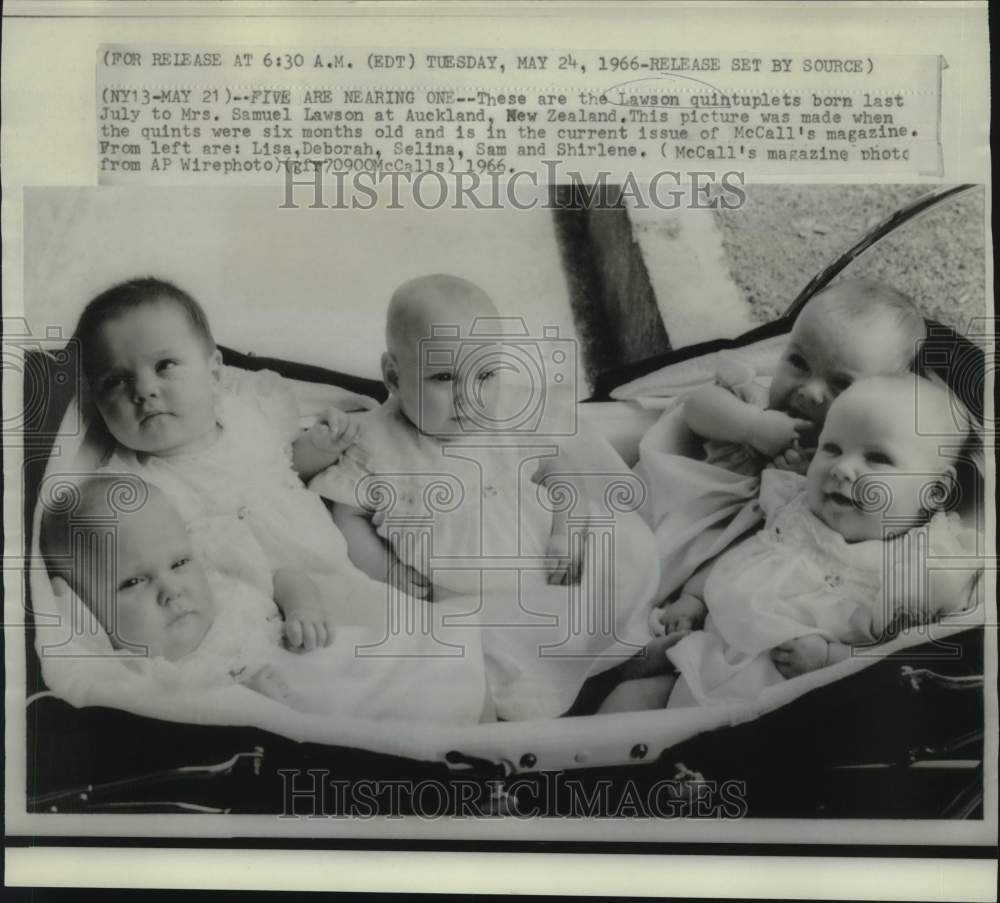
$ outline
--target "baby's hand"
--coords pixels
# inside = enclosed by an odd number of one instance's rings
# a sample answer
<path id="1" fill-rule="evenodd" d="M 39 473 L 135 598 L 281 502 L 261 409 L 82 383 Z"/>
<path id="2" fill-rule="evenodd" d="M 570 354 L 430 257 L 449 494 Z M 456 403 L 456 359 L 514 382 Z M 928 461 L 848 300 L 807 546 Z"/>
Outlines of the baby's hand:
<path id="1" fill-rule="evenodd" d="M 407 565 L 393 555 L 389 563 L 386 582 L 397 590 L 419 599 L 430 600 L 432 588 L 430 581 L 415 569 Z"/>
<path id="2" fill-rule="evenodd" d="M 787 642 L 771 650 L 771 657 L 777 669 L 784 677 L 789 679 L 827 666 L 829 655 L 829 642 L 819 634 L 809 634 Z"/>
<path id="3" fill-rule="evenodd" d="M 547 572 L 547 583 L 554 585 L 565 585 L 576 584 L 579 580 L 582 567 L 579 551 L 574 553 L 570 550 L 568 534 L 561 532 L 554 532 L 550 536 L 546 546 Z M 581 548 L 579 542 L 576 549 Z"/>
<path id="4" fill-rule="evenodd" d="M 621 670 L 621 677 L 625 680 L 641 679 L 671 672 L 674 668 L 673 664 L 669 661 L 666 655 L 667 650 L 678 643 L 688 635 L 690 631 L 679 631 L 664 636 L 656 637 L 648 642 L 642 651 L 634 656 L 625 663 Z"/>
<path id="5" fill-rule="evenodd" d="M 810 456 L 796 443 L 773 458 L 771 465 L 776 469 L 804 475 L 808 470 L 810 462 Z"/>
<path id="6" fill-rule="evenodd" d="M 356 440 L 358 432 L 358 422 L 352 415 L 335 407 L 330 407 L 307 432 L 309 440 L 316 449 L 322 453 L 336 459 Z"/>
<path id="7" fill-rule="evenodd" d="M 650 617 L 650 627 L 654 636 L 668 636 L 674 633 L 701 629 L 707 613 L 707 609 L 703 600 L 689 593 L 682 593 L 676 601 L 667 603 L 652 610 Z"/>
<path id="8" fill-rule="evenodd" d="M 286 645 L 293 650 L 310 651 L 330 645 L 334 638 L 335 626 L 329 614 L 318 606 L 296 608 L 285 614 L 284 634 Z"/>
<path id="9" fill-rule="evenodd" d="M 801 432 L 806 432 L 812 429 L 812 423 L 807 420 L 792 417 L 783 412 L 775 410 L 764 410 L 758 414 L 750 430 L 747 440 L 750 445 L 769 458 L 775 457 L 778 453 L 791 446 L 796 440 Z"/>

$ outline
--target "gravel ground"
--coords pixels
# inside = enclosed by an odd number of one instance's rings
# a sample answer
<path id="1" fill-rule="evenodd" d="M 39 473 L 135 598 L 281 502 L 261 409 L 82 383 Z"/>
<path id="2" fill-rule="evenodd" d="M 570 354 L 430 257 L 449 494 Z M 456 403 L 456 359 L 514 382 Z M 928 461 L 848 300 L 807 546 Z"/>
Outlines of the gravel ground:
<path id="1" fill-rule="evenodd" d="M 736 211 L 719 211 L 714 215 L 721 230 L 731 276 L 748 299 L 754 320 L 771 321 L 786 308 L 808 280 L 873 226 L 900 207 L 928 191 L 926 186 L 892 185 L 802 186 L 750 186 L 745 207 Z M 915 219 L 881 241 L 844 272 L 847 276 L 862 275 L 884 281 L 911 295 L 923 313 L 969 334 L 969 319 L 986 316 L 984 194 L 981 188 Z"/>

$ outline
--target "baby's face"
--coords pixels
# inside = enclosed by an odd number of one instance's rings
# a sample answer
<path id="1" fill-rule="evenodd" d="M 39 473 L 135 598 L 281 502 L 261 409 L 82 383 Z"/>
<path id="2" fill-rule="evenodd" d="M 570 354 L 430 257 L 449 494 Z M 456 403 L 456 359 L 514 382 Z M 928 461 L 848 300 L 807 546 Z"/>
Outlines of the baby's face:
<path id="1" fill-rule="evenodd" d="M 403 414 L 423 433 L 444 442 L 464 435 L 487 432 L 502 424 L 502 345 L 496 344 L 470 343 L 466 341 L 477 316 L 495 315 L 491 308 L 479 309 L 474 298 L 462 305 L 441 299 L 441 303 L 423 300 L 417 313 L 394 342 L 387 384 L 397 398 Z M 435 328 L 445 328 L 457 332 L 456 337 L 434 338 Z"/>
<path id="2" fill-rule="evenodd" d="M 769 407 L 813 422 L 818 430 L 823 424 L 832 401 L 858 379 L 900 372 L 901 363 L 906 357 L 901 348 L 901 340 L 886 317 L 859 325 L 840 313 L 827 309 L 818 298 L 805 307 L 796 322 L 771 384 L 769 398 Z"/>
<path id="3" fill-rule="evenodd" d="M 204 569 L 193 554 L 189 538 L 177 512 L 161 496 L 152 493 L 140 511 L 120 515 L 116 540 L 113 572 L 102 576 L 97 586 L 107 588 L 115 600 L 103 621 L 115 647 L 146 649 L 149 656 L 177 660 L 196 649 L 213 623 L 215 607 Z"/>
<path id="4" fill-rule="evenodd" d="M 807 474 L 809 507 L 820 519 L 850 542 L 889 538 L 924 523 L 935 497 L 939 502 L 950 469 L 939 453 L 940 437 L 917 435 L 913 392 L 879 392 L 881 380 L 873 388 L 861 383 L 832 405 L 821 434 L 818 447 Z"/>
<path id="5" fill-rule="evenodd" d="M 215 395 L 220 373 L 220 359 L 217 351 L 209 350 L 195 333 L 182 309 L 168 298 L 142 305 L 102 325 L 95 343 L 95 364 L 92 385 L 97 407 L 109 430 L 118 443 L 132 450 L 158 456 L 166 456 L 199 450 L 212 442 L 216 435 Z"/>
<path id="6" fill-rule="evenodd" d="M 416 361 L 406 354 L 400 362 L 398 395 L 403 413 L 423 433 L 444 441 L 470 433 L 482 432 L 498 419 L 497 412 L 501 378 L 499 368 L 489 362 L 472 372 L 460 364 L 424 362 Z"/>

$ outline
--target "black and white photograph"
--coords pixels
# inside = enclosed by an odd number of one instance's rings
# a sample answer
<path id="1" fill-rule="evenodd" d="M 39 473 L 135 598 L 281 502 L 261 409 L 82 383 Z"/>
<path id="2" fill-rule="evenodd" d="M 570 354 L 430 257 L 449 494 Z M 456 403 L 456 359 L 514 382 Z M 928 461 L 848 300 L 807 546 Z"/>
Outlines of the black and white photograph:
<path id="1" fill-rule="evenodd" d="M 996 582 L 996 371 L 987 4 L 978 0 L 631 0 L 543 3 L 532 0 L 8 0 L 3 5 L 1 110 L 4 805 L 3 885 L 5 889 L 210 890 L 636 895 L 670 898 L 996 900 L 1000 738 Z"/>
<path id="2" fill-rule="evenodd" d="M 983 186 L 745 185 L 725 204 L 659 205 L 613 184 L 544 187 L 518 209 L 429 209 L 413 197 L 396 209 L 311 208 L 309 192 L 259 189 L 36 189 L 25 193 L 24 531 L 30 542 L 25 660 L 26 802 L 34 834 L 119 833 L 118 817 L 152 835 L 227 832 L 227 819 L 260 836 L 470 836 L 445 816 L 469 816 L 477 838 L 776 840 L 967 843 L 989 830 L 982 799 L 996 773 L 984 755 L 983 399 L 986 352 Z"/>

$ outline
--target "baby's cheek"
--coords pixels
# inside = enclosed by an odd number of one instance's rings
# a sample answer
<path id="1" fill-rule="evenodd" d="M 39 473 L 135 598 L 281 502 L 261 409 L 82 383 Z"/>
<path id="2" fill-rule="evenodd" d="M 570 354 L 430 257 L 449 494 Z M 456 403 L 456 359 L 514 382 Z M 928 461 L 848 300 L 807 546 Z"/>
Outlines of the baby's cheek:
<path id="1" fill-rule="evenodd" d="M 787 412 L 792 394 L 795 388 L 795 382 L 786 375 L 779 373 L 775 375 L 769 390 L 768 401 L 768 407 L 773 410 Z"/>
<path id="2" fill-rule="evenodd" d="M 118 441 L 123 441 L 122 436 L 128 436 L 130 432 L 131 423 L 129 418 L 126 414 L 126 408 L 124 404 L 120 403 L 116 403 L 102 410 L 99 407 L 100 412 L 107 428 Z"/>
<path id="3" fill-rule="evenodd" d="M 900 497 L 899 487 L 890 474 L 867 473 L 858 478 L 852 489 L 851 495 L 860 511 L 867 514 L 887 514 Z"/>
<path id="4" fill-rule="evenodd" d="M 935 474 L 908 474 L 900 476 L 897 489 L 898 505 L 905 515 L 915 514 L 921 511 L 929 511 L 936 510 L 944 506 L 947 502 L 945 485 Z"/>

